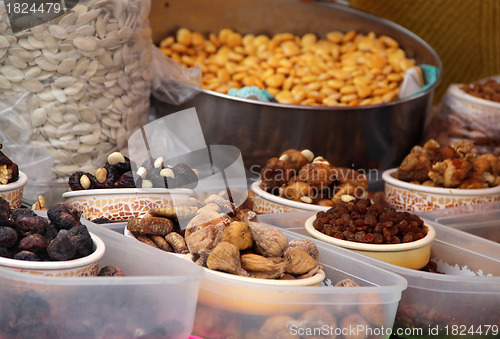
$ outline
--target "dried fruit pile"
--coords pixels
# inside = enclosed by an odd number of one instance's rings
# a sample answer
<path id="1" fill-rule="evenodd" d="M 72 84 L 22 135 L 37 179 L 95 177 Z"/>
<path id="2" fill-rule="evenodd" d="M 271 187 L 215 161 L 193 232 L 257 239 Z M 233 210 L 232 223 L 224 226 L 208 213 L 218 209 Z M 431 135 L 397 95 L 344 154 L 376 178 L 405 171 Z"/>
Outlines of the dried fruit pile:
<path id="1" fill-rule="evenodd" d="M 314 242 L 306 239 L 294 240 L 289 242 L 283 233 L 277 229 L 263 224 L 256 221 L 256 214 L 250 210 L 237 208 L 229 201 L 217 195 L 211 195 L 201 201 L 193 198 L 184 206 L 151 209 L 144 218 L 135 218 L 128 220 L 127 229 L 133 233 L 138 240 L 167 251 L 185 254 L 190 253 L 196 263 L 207 268 L 242 276 L 271 279 L 292 279 L 309 277 L 317 273 L 321 267 L 317 261 L 319 253 Z M 185 230 L 180 231 L 179 218 L 187 223 Z"/>
<path id="2" fill-rule="evenodd" d="M 56 205 L 47 211 L 48 219 L 37 215 L 33 210 L 21 208 L 10 211 L 8 202 L 0 197 L 0 256 L 19 260 L 38 261 L 58 261 L 75 259 L 89 255 L 94 251 L 92 240 L 86 226 L 80 223 L 80 212 L 65 204 Z"/>
<path id="3" fill-rule="evenodd" d="M 260 173 L 261 183 L 260 187 L 270 193 L 291 200 L 305 203 L 331 207 L 336 203 L 342 200 L 348 200 L 356 198 L 365 198 L 368 193 L 368 182 L 366 176 L 352 169 L 332 166 L 327 160 L 320 156 L 315 157 L 310 150 L 302 150 L 290 149 L 283 152 L 280 156 L 269 159 Z"/>
<path id="4" fill-rule="evenodd" d="M 442 187 L 464 189 L 480 189 L 492 187 L 500 185 L 500 157 L 492 153 L 486 153 L 479 156 L 474 150 L 474 144 L 467 141 L 458 141 L 446 146 L 439 144 L 436 140 L 431 139 L 422 146 L 414 146 L 410 153 L 406 156 L 395 173 L 397 179 L 416 184 L 433 187 Z"/>
<path id="5" fill-rule="evenodd" d="M 118 152 L 113 152 L 108 156 L 106 164 L 95 171 L 95 176 L 87 172 L 79 171 L 72 173 L 68 180 L 68 184 L 71 190 L 101 189 L 110 188 L 150 188 L 154 187 L 161 188 L 194 188 L 197 186 L 198 178 L 197 172 L 184 163 L 179 163 L 174 166 L 166 165 L 162 157 L 155 158 L 149 158 L 140 166 L 130 161 L 129 158 Z"/>

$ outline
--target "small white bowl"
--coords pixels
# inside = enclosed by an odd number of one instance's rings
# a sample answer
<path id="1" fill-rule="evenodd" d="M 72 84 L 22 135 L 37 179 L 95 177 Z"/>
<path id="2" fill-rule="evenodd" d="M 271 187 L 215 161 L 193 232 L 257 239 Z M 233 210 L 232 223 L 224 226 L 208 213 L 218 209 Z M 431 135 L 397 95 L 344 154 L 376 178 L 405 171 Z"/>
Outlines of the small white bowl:
<path id="1" fill-rule="evenodd" d="M 393 174 L 397 171 L 397 167 L 383 172 L 382 177 L 385 183 L 385 199 L 390 206 L 396 209 L 414 212 L 437 210 L 447 208 L 500 201 L 500 186 L 483 189 L 464 189 L 448 188 L 432 187 L 409 183 L 395 178 Z"/>
<path id="2" fill-rule="evenodd" d="M 187 200 L 194 195 L 193 190 L 184 188 L 169 189 L 161 188 L 115 188 L 111 189 L 97 189 L 81 190 L 66 192 L 62 194 L 65 202 L 74 207 L 82 213 L 82 218 L 90 220 L 98 218 L 106 218 L 114 222 L 118 222 L 127 221 L 131 218 L 141 217 L 153 208 L 164 207 L 171 207 Z"/>
<path id="3" fill-rule="evenodd" d="M 0 197 L 1 197 L 8 201 L 11 209 L 20 208 L 22 205 L 23 191 L 28 179 L 25 173 L 19 171 L 19 175 L 17 180 L 15 182 L 9 183 L 5 185 L 0 185 Z"/>
<path id="4" fill-rule="evenodd" d="M 422 269 L 430 260 L 431 245 L 436 235 L 434 228 L 426 223 L 424 224 L 427 228 L 428 232 L 424 238 L 410 242 L 398 244 L 369 244 L 352 241 L 338 239 L 334 237 L 325 234 L 315 229 L 313 224 L 317 216 L 312 216 L 306 220 L 305 227 L 307 232 L 313 237 L 331 244 L 356 251 L 356 252 L 387 262 L 399 266 L 414 269 Z"/>
<path id="5" fill-rule="evenodd" d="M 20 272 L 44 276 L 73 277 L 88 276 L 98 276 L 100 261 L 104 255 L 105 251 L 105 244 L 99 237 L 92 233 L 90 235 L 94 244 L 94 250 L 90 255 L 77 259 L 62 261 L 27 261 L 0 257 L 0 267 L 9 269 Z"/>
<path id="6" fill-rule="evenodd" d="M 260 188 L 261 181 L 259 180 L 251 184 L 251 189 L 254 194 L 252 199 L 253 205 L 253 209 L 256 213 L 263 214 L 283 213 L 298 212 L 321 211 L 327 211 L 330 207 L 298 202 L 271 194 Z"/>

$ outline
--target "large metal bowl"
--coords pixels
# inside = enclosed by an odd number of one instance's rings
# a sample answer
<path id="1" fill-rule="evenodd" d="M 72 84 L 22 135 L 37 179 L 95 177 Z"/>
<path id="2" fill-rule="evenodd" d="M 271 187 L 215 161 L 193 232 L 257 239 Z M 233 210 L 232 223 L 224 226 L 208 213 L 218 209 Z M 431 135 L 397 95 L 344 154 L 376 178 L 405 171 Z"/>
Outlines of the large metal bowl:
<path id="1" fill-rule="evenodd" d="M 208 144 L 231 144 L 241 149 L 245 165 L 253 174 L 257 173 L 266 160 L 288 148 L 308 148 L 330 160 L 334 165 L 352 167 L 359 170 L 370 170 L 370 180 L 380 180 L 380 174 L 382 170 L 397 166 L 413 145 L 419 143 L 425 122 L 431 107 L 434 90 L 440 80 L 424 92 L 399 101 L 379 105 L 352 107 L 316 107 L 265 103 L 233 97 L 205 89 L 191 100 L 179 106 L 166 104 L 152 99 L 158 117 L 192 107 L 196 108 L 205 137 Z M 339 4 L 319 2 L 307 3 L 289 0 L 250 0 L 228 1 L 185 0 L 181 1 L 155 0 L 152 4 L 150 19 L 154 41 L 158 42 L 167 35 L 173 35 L 178 28 L 183 27 L 206 34 L 225 28 L 231 28 L 243 34 L 248 33 L 273 35 L 282 32 L 288 32 L 298 35 L 313 32 L 323 37 L 332 30 L 348 31 L 353 30 L 365 34 L 372 31 L 378 34 L 385 34 L 395 39 L 406 52 L 408 57 L 414 58 L 417 64 L 430 64 L 442 69 L 440 58 L 430 46 L 417 36 L 402 27 L 391 22 Z"/>

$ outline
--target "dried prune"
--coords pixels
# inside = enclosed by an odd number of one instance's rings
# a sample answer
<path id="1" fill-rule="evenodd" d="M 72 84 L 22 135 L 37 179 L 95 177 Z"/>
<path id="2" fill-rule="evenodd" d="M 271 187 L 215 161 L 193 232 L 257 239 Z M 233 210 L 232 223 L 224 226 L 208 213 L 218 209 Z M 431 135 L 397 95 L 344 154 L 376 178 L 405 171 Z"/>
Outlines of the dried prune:
<path id="1" fill-rule="evenodd" d="M 121 158 L 122 161 L 114 162 L 114 160 L 111 164 L 110 161 L 109 163 L 110 157 L 108 157 L 108 164 L 112 165 L 120 174 L 121 175 L 132 170 L 131 163 L 129 158 L 125 156 L 124 155 L 122 160 Z"/>
<path id="2" fill-rule="evenodd" d="M 44 234 L 46 231 L 49 224 L 48 220 L 40 216 L 34 215 L 36 216 L 23 216 L 17 217 L 14 223 L 15 227 L 19 230 L 24 233 L 33 233 Z"/>
<path id="3" fill-rule="evenodd" d="M 6 184 L 17 181 L 19 176 L 19 172 L 17 164 L 16 164 L 2 152 L 0 150 L 0 165 L 1 171 L 0 180 L 0 184 Z M 0 144 L 0 149 L 2 148 L 2 144 Z"/>
<path id="4" fill-rule="evenodd" d="M 18 260 L 31 261 L 40 261 L 40 258 L 34 253 L 30 251 L 24 250 L 25 251 L 21 251 L 15 254 L 13 258 Z"/>
<path id="5" fill-rule="evenodd" d="M 68 179 L 68 185 L 72 191 L 80 190 L 84 190 L 85 189 L 81 183 L 81 180 L 82 176 L 86 174 L 86 173 L 82 171 L 78 171 L 71 174 Z"/>
<path id="6" fill-rule="evenodd" d="M 108 265 L 109 266 L 102 267 L 99 272 L 98 275 L 99 276 L 124 276 L 124 274 L 122 270 L 116 266 Z"/>
<path id="7" fill-rule="evenodd" d="M 10 207 L 8 201 L 1 197 L 0 198 L 0 225 L 7 226 L 11 225 L 10 224 L 10 219 L 9 221 L 10 215 L 11 214 Z"/>
<path id="8" fill-rule="evenodd" d="M 11 327 L 18 330 L 46 323 L 50 315 L 50 303 L 36 292 L 32 290 L 29 290 L 24 293 L 14 308 L 15 319 L 11 323 Z"/>
<path id="9" fill-rule="evenodd" d="M 118 180 L 118 181 L 115 182 L 114 187 L 117 188 L 135 188 L 136 186 L 134 181 L 134 177 L 132 171 L 128 171 L 124 173 L 123 173 Z"/>
<path id="10" fill-rule="evenodd" d="M 98 224 L 105 224 L 113 222 L 109 219 L 104 217 L 99 217 L 101 218 L 96 218 L 91 220 L 93 223 Z"/>
<path id="11" fill-rule="evenodd" d="M 0 257 L 11 258 L 12 256 L 12 254 L 10 250 L 5 247 L 0 247 Z"/>
<path id="12" fill-rule="evenodd" d="M 19 249 L 24 250 L 30 251 L 35 253 L 40 252 L 46 249 L 48 244 L 47 239 L 43 236 L 41 234 L 35 233 L 37 234 L 29 234 L 20 240 L 19 245 L 18 244 Z"/>
<path id="13" fill-rule="evenodd" d="M 71 238 L 67 230 L 63 229 L 58 232 L 56 237 L 48 244 L 47 250 L 49 257 L 53 260 L 61 261 L 64 260 L 69 260 L 74 258 L 76 251 L 76 247 Z"/>
<path id="14" fill-rule="evenodd" d="M 16 244 L 18 237 L 16 230 L 10 227 L 7 227 L 3 226 L 1 227 L 0 228 L 0 246 L 8 248 Z"/>
<path id="15" fill-rule="evenodd" d="M 49 242 L 54 238 L 57 236 L 58 230 L 53 224 L 49 223 L 49 224 L 44 234 L 44 236 L 47 240 Z"/>
<path id="16" fill-rule="evenodd" d="M 11 220 L 14 222 L 19 218 L 25 216 L 29 216 L 29 217 L 33 216 L 37 216 L 37 214 L 32 210 L 25 208 L 19 208 L 12 210 L 12 211 L 10 215 Z"/>
<path id="17" fill-rule="evenodd" d="M 106 164 L 106 165 L 97 169 L 95 177 L 96 181 L 94 187 L 94 188 L 98 189 L 105 188 L 113 188 L 116 181 L 118 181 L 121 175 L 119 171 L 112 165 Z"/>
<path id="18" fill-rule="evenodd" d="M 93 242 L 91 237 L 86 227 L 82 225 L 78 225 L 68 230 L 68 234 L 70 237 L 76 249 L 75 258 L 86 256 L 92 253 L 94 249 L 93 248 Z"/>
<path id="19" fill-rule="evenodd" d="M 180 163 L 175 165 L 172 170 L 173 170 L 175 177 L 178 181 L 178 187 L 182 187 L 192 189 L 196 188 L 198 181 L 198 177 L 195 171 L 188 165 L 184 163 Z"/>
<path id="20" fill-rule="evenodd" d="M 80 220 L 81 214 L 77 209 L 67 204 L 58 204 L 51 208 L 47 212 L 47 216 L 57 229 L 61 230 L 62 229 L 69 229 L 80 224 Z"/>

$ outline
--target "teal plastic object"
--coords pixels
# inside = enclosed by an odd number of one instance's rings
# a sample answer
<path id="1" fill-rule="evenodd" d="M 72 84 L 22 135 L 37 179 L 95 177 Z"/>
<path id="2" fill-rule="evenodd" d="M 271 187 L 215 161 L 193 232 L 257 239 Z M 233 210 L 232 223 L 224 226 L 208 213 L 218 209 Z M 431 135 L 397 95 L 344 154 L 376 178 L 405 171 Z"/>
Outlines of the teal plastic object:
<path id="1" fill-rule="evenodd" d="M 251 99 L 260 101 L 269 102 L 277 102 L 275 98 L 268 92 L 264 89 L 261 89 L 256 86 L 248 86 L 240 89 L 233 88 L 228 91 L 228 95 L 230 95 L 247 99 Z"/>

